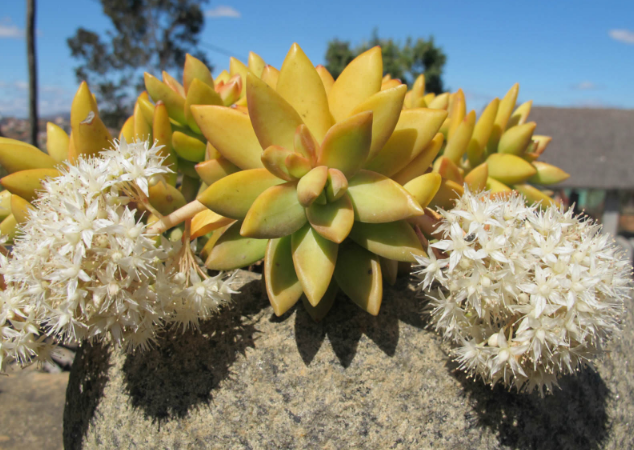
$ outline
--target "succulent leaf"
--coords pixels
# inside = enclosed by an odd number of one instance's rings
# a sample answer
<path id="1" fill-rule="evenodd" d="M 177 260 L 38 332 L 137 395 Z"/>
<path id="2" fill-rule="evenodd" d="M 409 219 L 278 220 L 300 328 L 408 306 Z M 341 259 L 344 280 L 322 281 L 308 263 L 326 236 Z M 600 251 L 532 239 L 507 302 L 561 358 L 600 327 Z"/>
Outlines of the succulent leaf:
<path id="1" fill-rule="evenodd" d="M 42 188 L 42 181 L 49 177 L 54 178 L 61 174 L 57 169 L 28 169 L 15 172 L 2 178 L 0 184 L 8 191 L 16 195 L 21 197 L 28 202 L 32 202 L 37 197 L 38 193 Z"/>
<path id="2" fill-rule="evenodd" d="M 34 209 L 33 205 L 23 198 L 17 195 L 11 195 L 11 213 L 14 217 L 17 223 L 21 224 L 27 221 L 29 216 L 29 210 Z"/>
<path id="3" fill-rule="evenodd" d="M 267 294 L 274 311 L 277 316 L 281 316 L 291 308 L 299 300 L 303 293 L 303 288 L 295 272 L 292 255 L 291 236 L 286 236 L 281 238 L 269 240 L 266 249 L 264 260 L 264 276 L 266 283 L 266 288 Z"/>
<path id="4" fill-rule="evenodd" d="M 190 239 L 192 240 L 209 233 L 210 232 L 228 225 L 235 220 L 221 216 L 210 210 L 205 210 L 195 215 L 191 220 L 191 230 Z"/>
<path id="5" fill-rule="evenodd" d="M 442 147 L 444 140 L 444 135 L 441 133 L 437 133 L 432 140 L 410 163 L 397 173 L 391 177 L 393 179 L 400 184 L 403 185 L 415 178 L 426 173 Z"/>
<path id="6" fill-rule="evenodd" d="M 540 203 L 540 207 L 545 207 L 558 204 L 557 202 L 548 195 L 536 188 L 528 184 L 517 184 L 513 185 L 513 189 L 519 192 L 526 198 L 527 202 L 531 204 Z"/>
<path id="7" fill-rule="evenodd" d="M 47 122 L 47 153 L 57 162 L 65 161 L 68 157 L 69 141 L 69 137 L 63 129 L 51 122 Z"/>
<path id="8" fill-rule="evenodd" d="M 440 156 L 442 157 L 437 158 L 433 166 L 433 171 L 440 174 L 442 178 L 450 180 L 455 182 L 460 185 L 462 185 L 464 180 L 459 168 L 448 158 L 444 156 Z"/>
<path id="9" fill-rule="evenodd" d="M 288 170 L 288 173 L 295 179 L 299 179 L 306 175 L 310 171 L 312 167 L 310 161 L 297 153 L 293 152 L 286 157 L 285 164 Z"/>
<path id="10" fill-rule="evenodd" d="M 219 180 L 211 185 L 196 198 L 196 199 L 213 211 L 223 216 L 241 220 L 245 218 L 249 210 L 259 195 L 269 188 L 276 185 L 284 183 L 285 181 L 271 174 L 267 169 L 261 169 L 253 169 L 241 171 L 231 174 Z"/>
<path id="11" fill-rule="evenodd" d="M 317 166 L 300 179 L 297 186 L 297 195 L 299 203 L 308 208 L 320 195 L 323 191 L 326 185 L 328 178 L 328 168 L 325 166 Z"/>
<path id="12" fill-rule="evenodd" d="M 110 133 L 99 117 L 97 105 L 92 94 L 84 81 L 79 87 L 71 106 L 71 125 L 74 143 L 74 151 L 72 155 L 69 151 L 69 159 L 72 163 L 79 155 L 93 155 L 109 147 L 112 140 Z"/>
<path id="13" fill-rule="evenodd" d="M 410 262 L 416 262 L 415 256 L 426 256 L 426 255 L 415 232 L 409 224 L 405 221 L 395 221 L 397 222 L 379 223 L 381 224 L 355 222 L 350 234 L 350 238 L 358 244 L 371 252 L 383 257 L 397 261 Z"/>
<path id="14" fill-rule="evenodd" d="M 433 199 L 440 187 L 442 180 L 441 174 L 436 173 L 427 173 L 411 180 L 403 186 L 414 198 L 422 208 L 425 208 Z"/>
<path id="15" fill-rule="evenodd" d="M 149 199 L 150 204 L 163 215 L 168 215 L 186 204 L 187 202 L 182 193 L 176 188 L 170 184 L 160 181 L 159 182 L 148 187 Z"/>
<path id="16" fill-rule="evenodd" d="M 297 127 L 303 124 L 302 119 L 295 109 L 279 94 L 262 81 L 252 74 L 247 74 L 247 92 L 249 115 L 253 128 L 262 148 L 265 149 L 272 145 L 277 145 L 292 150 L 294 143 L 294 137 Z"/>
<path id="17" fill-rule="evenodd" d="M 531 110 L 533 101 L 529 100 L 521 105 L 514 111 L 509 120 L 507 124 L 507 129 L 515 126 L 524 124 L 528 118 Z"/>
<path id="18" fill-rule="evenodd" d="M 398 122 L 403 105 L 404 98 L 407 91 L 407 85 L 400 85 L 396 87 L 378 92 L 359 104 L 352 110 L 351 115 L 355 115 L 367 111 L 372 111 L 373 115 L 372 130 L 372 142 L 368 158 L 370 160 L 382 149 L 392 134 Z"/>
<path id="19" fill-rule="evenodd" d="M 11 214 L 11 194 L 8 190 L 0 191 L 0 221 L 5 219 L 9 215 Z"/>
<path id="20" fill-rule="evenodd" d="M 0 141 L 0 164 L 9 174 L 25 170 L 45 168 L 52 169 L 58 164 L 52 157 L 44 153 L 35 147 L 20 141 L 5 138 Z"/>
<path id="21" fill-rule="evenodd" d="M 354 223 L 354 211 L 351 202 L 346 194 L 335 202 L 331 202 L 321 205 L 315 202 L 306 209 L 306 217 L 315 231 L 325 238 L 339 244 L 348 236 Z"/>
<path id="22" fill-rule="evenodd" d="M 378 46 L 370 49 L 355 58 L 343 71 L 334 83 L 328 95 L 330 110 L 335 120 L 338 122 L 350 116 L 350 114 L 356 106 L 374 94 L 380 91 L 383 74 L 383 67 L 381 50 Z"/>
<path id="23" fill-rule="evenodd" d="M 365 168 L 390 177 L 403 169 L 422 152 L 435 136 L 447 115 L 446 111 L 440 110 L 419 108 L 402 111 L 394 132 L 385 145 Z"/>
<path id="24" fill-rule="evenodd" d="M 262 149 L 256 136 L 248 116 L 232 108 L 211 105 L 207 106 L 196 105 L 191 107 L 192 114 L 205 137 L 222 155 L 234 164 L 244 170 L 264 167 L 261 160 Z"/>
<path id="25" fill-rule="evenodd" d="M 265 254 L 267 244 L 267 240 L 244 237 L 240 234 L 242 222 L 235 222 L 226 229 L 219 238 L 210 253 L 205 263 L 206 267 L 212 270 L 233 270 L 248 266 L 262 259 Z"/>
<path id="26" fill-rule="evenodd" d="M 191 105 L 214 105 L 221 106 L 225 104 L 222 99 L 218 94 L 213 87 L 196 78 L 192 80 L 192 81 L 187 92 L 184 108 L 185 119 L 189 127 L 195 132 L 201 134 L 201 131 L 196 122 L 191 111 Z"/>
<path id="27" fill-rule="evenodd" d="M 448 119 L 447 140 L 451 139 L 464 119 L 466 115 L 466 101 L 462 89 L 458 89 L 458 91 L 452 94 L 448 112 Z"/>
<path id="28" fill-rule="evenodd" d="M 383 257 L 379 257 L 380 265 L 382 273 L 384 280 L 388 282 L 388 284 L 393 286 L 396 282 L 397 277 L 398 273 L 398 268 L 399 262 L 395 260 L 388 259 Z"/>
<path id="29" fill-rule="evenodd" d="M 9 214 L 0 224 L 0 234 L 7 237 L 9 243 L 12 242 L 18 229 L 18 225 L 16 220 L 13 214 Z"/>
<path id="30" fill-rule="evenodd" d="M 139 101 L 137 101 L 134 108 L 133 113 L 134 129 L 133 138 L 131 142 L 137 140 L 152 140 L 152 120 L 148 121 L 142 111 Z M 69 150 L 69 156 L 74 153 Z M 154 111 L 154 107 L 152 107 L 152 112 Z M 72 144 L 74 147 L 74 139 Z M 72 131 L 70 135 L 73 135 Z"/>
<path id="31" fill-rule="evenodd" d="M 516 83 L 512 86 L 504 97 L 500 102 L 494 123 L 487 146 L 487 155 L 497 152 L 498 143 L 507 125 L 509 119 L 515 106 L 519 90 L 519 84 Z"/>
<path id="32" fill-rule="evenodd" d="M 450 140 L 448 141 L 445 149 L 443 155 L 451 160 L 455 164 L 459 164 L 466 151 L 474 130 L 476 116 L 474 111 L 472 111 L 468 114 L 467 114 L 457 127 Z"/>
<path id="33" fill-rule="evenodd" d="M 482 163 L 484 160 L 485 147 L 489 140 L 492 131 L 499 106 L 500 100 L 497 97 L 486 106 L 474 128 L 472 136 L 468 146 L 467 153 L 469 161 L 472 167 L 474 167 Z"/>
<path id="34" fill-rule="evenodd" d="M 496 153 L 489 156 L 487 160 L 489 176 L 499 181 L 508 185 L 516 184 L 524 182 L 537 173 L 535 167 L 520 157 L 512 154 L 500 153 Z"/>
<path id="35" fill-rule="evenodd" d="M 506 185 L 494 179 L 495 178 L 488 177 L 486 183 L 486 189 L 492 193 L 490 194 L 502 194 L 513 191 L 512 189 Z"/>
<path id="36" fill-rule="evenodd" d="M 355 304 L 372 315 L 377 316 L 379 311 L 382 300 L 382 295 L 383 291 L 381 270 L 379 258 L 375 255 L 353 243 L 349 242 L 341 248 L 337 261 L 337 265 L 335 271 L 335 278 L 340 288 Z"/>
<path id="37" fill-rule="evenodd" d="M 249 70 L 259 78 L 261 78 L 263 72 L 266 65 L 265 61 L 257 54 L 251 51 L 248 58 L 248 66 Z"/>
<path id="38" fill-rule="evenodd" d="M 315 322 L 319 322 L 325 317 L 332 307 L 339 291 L 338 285 L 333 277 L 329 286 L 319 303 L 315 306 L 312 306 L 305 295 L 301 296 L 303 306 L 308 313 Z"/>
<path id="39" fill-rule="evenodd" d="M 245 82 L 247 77 L 250 72 L 247 66 L 236 58 L 232 57 L 230 59 L 230 74 L 233 78 L 233 76 L 238 75 L 242 81 L 242 88 L 240 94 L 241 97 L 245 95 L 246 84 Z"/>
<path id="40" fill-rule="evenodd" d="M 322 65 L 316 66 L 316 70 L 322 81 L 326 94 L 329 95 L 331 89 L 334 83 L 334 79 L 328 70 Z"/>
<path id="41" fill-rule="evenodd" d="M 339 245 L 322 237 L 307 223 L 303 228 L 292 234 L 292 243 L 293 261 L 296 273 L 302 285 L 303 290 L 311 305 L 315 306 L 319 304 L 330 284 L 337 259 L 338 249 Z"/>
<path id="42" fill-rule="evenodd" d="M 257 197 L 250 208 L 244 220 L 241 230 L 242 236 L 264 239 L 278 238 L 289 235 L 300 229 L 307 221 L 304 208 L 298 200 L 296 183 L 291 182 L 270 187 Z"/>
<path id="43" fill-rule="evenodd" d="M 293 43 L 283 63 L 277 84 L 276 90 L 297 112 L 318 142 L 322 141 L 327 132 L 335 122 L 329 111 L 328 100 L 321 78 L 308 58 L 297 43 Z"/>
<path id="44" fill-rule="evenodd" d="M 328 176 L 326 185 L 325 190 L 328 202 L 333 202 L 337 200 L 343 196 L 347 191 L 348 187 L 348 183 L 347 179 L 343 173 L 339 169 L 330 168 L 328 171 Z"/>
<path id="45" fill-rule="evenodd" d="M 348 194 L 353 204 L 356 221 L 372 223 L 392 222 L 423 214 L 423 210 L 413 197 L 401 186 L 392 180 L 378 173 L 365 170 L 361 170 L 356 176 L 348 181 Z"/>
<path id="46" fill-rule="evenodd" d="M 210 70 L 203 62 L 189 54 L 186 54 L 183 73 L 183 78 L 184 88 L 188 96 L 190 88 L 196 79 L 197 80 L 213 89 L 214 87 L 214 82 Z"/>
<path id="47" fill-rule="evenodd" d="M 363 166 L 368 156 L 372 140 L 372 131 L 373 115 L 371 111 L 366 111 L 346 119 L 334 125 L 328 132 L 323 141 L 318 159 L 318 164 L 337 169 L 341 171 L 348 179 L 355 175 L 359 169 Z"/>
<path id="48" fill-rule="evenodd" d="M 177 178 L 177 171 L 178 163 L 172 147 L 172 129 L 166 107 L 160 100 L 155 106 L 152 131 L 153 137 L 156 142 L 156 145 L 161 146 L 160 154 L 167 159 L 163 160 L 163 165 L 170 167 L 175 172 L 168 175 L 171 184 L 175 186 Z"/>
<path id="49" fill-rule="evenodd" d="M 291 181 L 295 179 L 289 172 L 286 163 L 287 157 L 291 155 L 294 151 L 278 146 L 274 145 L 265 149 L 261 157 L 262 162 L 265 168 L 274 175 L 287 181 Z"/>
<path id="50" fill-rule="evenodd" d="M 524 153 L 531 141 L 532 136 L 536 126 L 536 122 L 530 122 L 524 124 L 515 126 L 506 130 L 500 139 L 498 147 L 498 152 L 516 155 L 520 156 Z"/>
<path id="51" fill-rule="evenodd" d="M 444 179 L 441 182 L 439 189 L 433 200 L 429 205 L 430 208 L 440 207 L 446 210 L 452 209 L 455 204 L 455 201 L 464 193 L 464 189 L 462 185 L 450 180 Z"/>
<path id="52" fill-rule="evenodd" d="M 488 176 L 488 166 L 486 162 L 476 167 L 470 171 L 468 175 L 464 178 L 464 182 L 468 185 L 470 192 L 479 192 L 485 190 Z"/>
<path id="53" fill-rule="evenodd" d="M 133 142 L 135 137 L 134 122 L 134 116 L 130 116 L 124 123 L 121 129 L 119 136 L 119 141 L 124 139 L 128 142 Z M 70 141 L 69 143 L 69 149 L 70 147 Z"/>
<path id="54" fill-rule="evenodd" d="M 558 167 L 540 161 L 536 161 L 532 163 L 538 173 L 527 180 L 531 183 L 546 185 L 555 184 L 563 181 L 569 178 L 570 175 Z"/>
<path id="55" fill-rule="evenodd" d="M 261 79 L 268 85 L 273 89 L 276 89 L 279 76 L 279 71 L 275 68 L 273 66 L 267 65 L 264 69 L 262 73 Z"/>
<path id="56" fill-rule="evenodd" d="M 157 79 L 157 78 L 146 72 L 144 75 L 145 85 L 148 93 L 154 102 L 163 101 L 167 108 L 170 117 L 179 123 L 184 124 L 186 123 L 184 111 L 185 98 L 177 93 L 164 83 Z"/>
<path id="57" fill-rule="evenodd" d="M 179 157 L 192 162 L 199 162 L 204 160 L 206 151 L 206 144 L 198 139 L 187 135 L 176 130 L 171 137 L 171 145 L 176 153 Z"/>
<path id="58" fill-rule="evenodd" d="M 317 156 L 319 153 L 320 146 L 308 129 L 306 125 L 302 124 L 296 129 L 294 143 L 294 150 L 299 153 L 309 160 L 314 166 L 317 161 Z"/>

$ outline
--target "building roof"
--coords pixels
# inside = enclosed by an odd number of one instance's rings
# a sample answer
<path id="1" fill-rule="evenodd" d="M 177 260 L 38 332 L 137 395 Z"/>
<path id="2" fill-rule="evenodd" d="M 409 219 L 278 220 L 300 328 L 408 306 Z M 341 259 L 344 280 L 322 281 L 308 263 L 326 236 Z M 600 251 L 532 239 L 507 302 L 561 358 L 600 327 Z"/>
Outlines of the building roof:
<path id="1" fill-rule="evenodd" d="M 613 109 L 562 108 L 548 107 L 533 107 L 528 120 L 538 123 L 535 134 L 552 136 L 553 140 L 539 160 L 561 168 L 572 175 L 569 179 L 552 188 L 562 187 L 634 190 L 634 110 Z"/>

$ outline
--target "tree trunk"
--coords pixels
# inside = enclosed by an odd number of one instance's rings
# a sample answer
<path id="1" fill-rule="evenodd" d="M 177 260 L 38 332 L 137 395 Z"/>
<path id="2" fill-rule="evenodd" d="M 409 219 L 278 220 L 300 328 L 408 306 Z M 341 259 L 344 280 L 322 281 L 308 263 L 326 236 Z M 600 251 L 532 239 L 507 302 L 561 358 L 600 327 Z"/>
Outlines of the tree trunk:
<path id="1" fill-rule="evenodd" d="M 37 98 L 37 77 L 35 47 L 35 8 L 36 10 L 35 0 L 27 0 L 27 46 L 29 77 L 29 117 L 31 130 L 30 131 L 30 140 L 32 145 L 38 146 L 38 121 Z"/>

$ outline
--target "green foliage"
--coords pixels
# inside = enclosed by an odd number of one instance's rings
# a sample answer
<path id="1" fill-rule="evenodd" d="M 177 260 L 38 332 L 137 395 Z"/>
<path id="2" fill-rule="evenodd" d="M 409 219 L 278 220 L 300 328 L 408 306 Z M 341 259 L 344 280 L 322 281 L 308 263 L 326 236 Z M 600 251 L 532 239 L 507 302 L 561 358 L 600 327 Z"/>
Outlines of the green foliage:
<path id="1" fill-rule="evenodd" d="M 101 106 L 100 115 L 107 125 L 118 128 L 131 113 L 132 98 L 143 90 L 142 70 L 157 73 L 164 71 L 182 71 L 185 55 L 189 53 L 206 62 L 204 55 L 195 50 L 204 24 L 204 15 L 201 6 L 209 0 L 100 0 L 104 13 L 111 21 L 113 29 L 103 35 L 81 27 L 67 41 L 73 57 L 80 62 L 75 71 L 78 81 L 88 81 Z"/>
<path id="2" fill-rule="evenodd" d="M 379 37 L 378 31 L 374 30 L 371 38 L 353 49 L 350 47 L 350 43 L 336 39 L 329 41 L 326 56 L 326 67 L 336 79 L 346 66 L 354 57 L 375 46 L 382 46 L 383 72 L 399 79 L 410 86 L 421 73 L 425 73 L 426 92 L 441 93 L 445 90 L 442 79 L 442 73 L 447 57 L 440 47 L 436 46 L 433 37 L 427 39 L 419 38 L 415 41 L 409 36 L 403 45 L 393 40 Z"/>

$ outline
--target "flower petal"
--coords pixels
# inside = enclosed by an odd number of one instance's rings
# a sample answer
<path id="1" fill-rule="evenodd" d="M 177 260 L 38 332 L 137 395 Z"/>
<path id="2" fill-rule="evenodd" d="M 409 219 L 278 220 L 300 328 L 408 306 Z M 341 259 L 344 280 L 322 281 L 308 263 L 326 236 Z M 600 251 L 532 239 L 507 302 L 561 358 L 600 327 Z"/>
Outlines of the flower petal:
<path id="1" fill-rule="evenodd" d="M 330 284 L 337 259 L 338 245 L 322 237 L 307 223 L 303 228 L 296 232 L 292 236 L 292 244 L 293 260 L 296 273 L 302 285 L 305 294 L 311 305 L 315 306 L 319 304 Z"/>
<path id="2" fill-rule="evenodd" d="M 307 221 L 304 208 L 297 199 L 296 183 L 292 182 L 270 187 L 258 196 L 250 208 L 244 220 L 241 230 L 243 236 L 259 238 L 277 238 L 289 235 L 300 229 Z"/>
<path id="3" fill-rule="evenodd" d="M 349 237 L 358 244 L 379 256 L 398 261 L 416 263 L 414 256 L 426 256 L 426 255 L 416 234 L 410 225 L 405 221 L 399 221 L 390 223 L 374 224 L 355 222 Z"/>
<path id="4" fill-rule="evenodd" d="M 348 192 L 355 211 L 355 220 L 370 223 L 377 223 L 390 222 L 424 214 L 423 210 L 413 197 L 401 186 L 392 180 L 377 173 L 365 170 L 361 170 L 355 177 L 349 180 Z"/>
<path id="5" fill-rule="evenodd" d="M 277 316 L 281 316 L 293 306 L 303 294 L 303 289 L 295 272 L 292 256 L 291 236 L 286 236 L 279 239 L 272 239 L 268 241 L 264 262 L 264 276 L 266 283 L 266 288 L 267 294 L 274 311 Z"/>
<path id="6" fill-rule="evenodd" d="M 328 132 L 324 138 L 318 159 L 318 164 L 338 169 L 349 179 L 363 166 L 368 156 L 372 140 L 372 131 L 373 115 L 371 111 L 367 111 L 351 117 L 334 125 Z"/>
<path id="7" fill-rule="evenodd" d="M 354 223 L 354 211 L 348 196 L 345 195 L 336 201 L 322 205 L 314 203 L 306 210 L 306 215 L 310 223 L 314 230 L 327 239 L 340 244 L 348 235 Z"/>
<path id="8" fill-rule="evenodd" d="M 333 85 L 328 95 L 330 110 L 335 120 L 338 122 L 347 118 L 356 106 L 374 94 L 380 91 L 383 75 L 383 69 L 382 56 L 380 47 L 376 46 L 355 58 L 343 71 L 339 76 Z"/>
<path id="9" fill-rule="evenodd" d="M 288 53 L 281 68 L 276 89 L 279 94 L 295 109 L 318 142 L 322 141 L 327 132 L 334 123 L 333 119 L 329 110 L 328 100 L 323 83 L 318 73 L 298 44 L 294 43 Z"/>
<path id="10" fill-rule="evenodd" d="M 258 196 L 272 186 L 284 183 L 284 180 L 276 177 L 265 169 L 252 169 L 237 172 L 227 176 L 217 181 L 200 194 L 197 199 L 211 210 L 223 216 L 237 219 L 241 219 L 245 218 L 250 208 Z"/>
<path id="11" fill-rule="evenodd" d="M 368 251 L 349 241 L 346 245 L 342 246 L 337 261 L 335 276 L 337 283 L 344 293 L 356 304 L 362 309 L 375 316 L 378 314 L 382 300 L 383 287 L 382 282 L 382 276 L 379 258 Z"/>
<path id="12" fill-rule="evenodd" d="M 191 109 L 194 119 L 209 142 L 226 158 L 241 169 L 253 169 L 263 167 L 261 160 L 262 149 L 255 134 L 248 115 L 231 108 L 211 105 L 193 105 Z"/>

